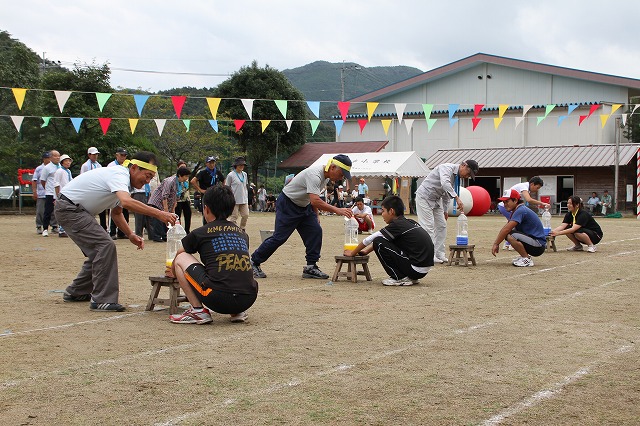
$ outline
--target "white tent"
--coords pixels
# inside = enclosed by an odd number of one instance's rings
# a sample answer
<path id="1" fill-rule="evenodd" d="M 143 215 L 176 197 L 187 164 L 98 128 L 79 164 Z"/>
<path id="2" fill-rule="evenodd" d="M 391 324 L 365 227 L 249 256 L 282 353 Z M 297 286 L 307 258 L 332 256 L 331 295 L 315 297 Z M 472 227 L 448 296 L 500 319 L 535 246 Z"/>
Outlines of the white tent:
<path id="1" fill-rule="evenodd" d="M 351 173 L 352 177 L 426 177 L 430 171 L 423 161 L 418 156 L 414 150 L 409 152 L 379 152 L 357 153 L 346 153 L 352 161 Z M 336 154 L 324 154 L 313 164 L 325 164 Z"/>

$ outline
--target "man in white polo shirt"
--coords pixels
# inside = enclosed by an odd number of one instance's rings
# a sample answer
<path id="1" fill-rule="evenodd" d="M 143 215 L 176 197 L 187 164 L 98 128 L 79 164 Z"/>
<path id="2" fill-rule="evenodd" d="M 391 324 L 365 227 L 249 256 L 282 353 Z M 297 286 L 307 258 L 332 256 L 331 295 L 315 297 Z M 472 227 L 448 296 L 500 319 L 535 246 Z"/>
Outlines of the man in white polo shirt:
<path id="1" fill-rule="evenodd" d="M 130 229 L 122 213 L 123 208 L 158 218 L 161 222 L 175 224 L 176 214 L 156 209 L 133 199 L 130 195 L 132 188 L 141 188 L 153 178 L 157 171 L 155 155 L 149 152 L 141 151 L 124 167 L 105 167 L 81 174 L 64 187 L 55 208 L 56 216 L 68 235 L 87 257 L 78 275 L 66 289 L 62 300 L 69 302 L 91 301 L 90 309 L 94 311 L 123 311 L 125 307 L 118 303 L 119 289 L 116 245 L 105 230 L 95 221 L 95 215 L 101 211 L 111 208 L 114 221 L 132 243 L 140 249 L 144 249 L 144 240 Z"/>

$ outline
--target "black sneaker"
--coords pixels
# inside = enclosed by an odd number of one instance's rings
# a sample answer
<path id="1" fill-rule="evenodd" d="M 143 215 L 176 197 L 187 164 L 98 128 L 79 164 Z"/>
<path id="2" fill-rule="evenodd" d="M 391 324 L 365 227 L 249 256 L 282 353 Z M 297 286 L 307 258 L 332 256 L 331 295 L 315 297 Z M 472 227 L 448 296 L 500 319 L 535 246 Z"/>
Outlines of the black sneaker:
<path id="1" fill-rule="evenodd" d="M 63 301 L 66 302 L 81 302 L 90 301 L 91 299 L 91 295 L 89 294 L 81 295 L 77 296 L 73 296 L 65 291 L 63 294 Z"/>
<path id="2" fill-rule="evenodd" d="M 325 279 L 329 279 L 329 276 L 320 270 L 317 265 L 312 265 L 314 266 L 304 266 L 303 270 L 302 278 Z"/>
<path id="3" fill-rule="evenodd" d="M 90 310 L 93 311 L 107 311 L 114 312 L 112 311 L 120 312 L 125 310 L 125 307 L 118 303 L 99 303 L 92 301 L 90 305 Z"/>
<path id="4" fill-rule="evenodd" d="M 253 272 L 253 276 L 256 278 L 266 278 L 267 276 L 262 270 L 260 267 L 260 265 L 254 264 L 254 263 L 251 259 L 251 264 Z"/>

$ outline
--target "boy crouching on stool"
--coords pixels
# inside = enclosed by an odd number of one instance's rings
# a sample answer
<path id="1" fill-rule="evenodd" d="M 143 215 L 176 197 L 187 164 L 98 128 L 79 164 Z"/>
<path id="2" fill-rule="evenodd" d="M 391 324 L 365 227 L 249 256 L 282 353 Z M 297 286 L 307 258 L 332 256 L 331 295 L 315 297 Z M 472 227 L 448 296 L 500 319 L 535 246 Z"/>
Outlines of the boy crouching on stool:
<path id="1" fill-rule="evenodd" d="M 404 217 L 404 204 L 399 196 L 389 196 L 382 201 L 382 218 L 388 226 L 367 237 L 353 250 L 344 250 L 344 256 L 366 255 L 373 250 L 390 278 L 383 280 L 382 284 L 388 286 L 408 286 L 419 283 L 419 279 L 427 275 L 430 269 L 434 264 L 434 247 L 428 233 L 416 222 Z"/>
<path id="2" fill-rule="evenodd" d="M 195 324 L 204 324 L 213 322 L 209 310 L 222 314 L 231 314 L 230 322 L 244 322 L 248 317 L 246 310 L 253 305 L 257 297 L 258 285 L 253 276 L 248 249 L 248 236 L 235 224 L 226 219 L 232 213 L 235 205 L 235 198 L 229 187 L 216 185 L 208 188 L 203 197 L 203 215 L 208 223 L 193 231 L 182 239 L 182 246 L 172 263 L 172 270 L 192 307 L 183 313 L 170 315 L 170 321 L 174 323 Z M 196 252 L 200 254 L 201 263 L 191 254 Z"/>

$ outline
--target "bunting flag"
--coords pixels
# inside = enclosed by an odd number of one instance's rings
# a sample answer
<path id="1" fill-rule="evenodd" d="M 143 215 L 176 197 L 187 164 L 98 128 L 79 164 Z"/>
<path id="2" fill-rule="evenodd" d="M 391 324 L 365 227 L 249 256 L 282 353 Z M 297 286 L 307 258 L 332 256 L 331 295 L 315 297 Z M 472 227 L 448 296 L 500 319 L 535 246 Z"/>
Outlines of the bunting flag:
<path id="1" fill-rule="evenodd" d="M 391 123 L 393 121 L 390 119 L 382 119 L 381 122 L 385 135 L 388 135 L 388 131 Z"/>
<path id="2" fill-rule="evenodd" d="M 186 101 L 187 97 L 185 96 L 171 96 L 172 103 L 174 107 L 174 110 L 178 119 L 180 119 L 182 109 Z"/>
<path id="3" fill-rule="evenodd" d="M 566 115 L 569 115 L 580 105 L 576 104 L 569 104 L 568 107 L 568 114 Z"/>
<path id="4" fill-rule="evenodd" d="M 167 120 L 165 119 L 154 119 L 159 135 L 161 136 Z"/>
<path id="5" fill-rule="evenodd" d="M 635 106 L 632 111 L 631 114 L 635 113 L 636 109 L 638 109 L 640 106 L 640 104 L 639 104 L 635 105 Z"/>
<path id="6" fill-rule="evenodd" d="M 43 123 L 41 126 L 41 128 L 47 127 L 48 126 L 51 119 L 51 117 L 42 117 Z"/>
<path id="7" fill-rule="evenodd" d="M 98 118 L 103 134 L 104 135 L 106 135 L 112 119 L 110 118 Z"/>
<path id="8" fill-rule="evenodd" d="M 525 105 L 524 104 L 523 109 L 522 117 L 526 117 L 525 116 L 532 107 L 534 105 Z"/>
<path id="9" fill-rule="evenodd" d="M 560 126 L 563 121 L 568 117 L 568 115 L 566 116 L 559 116 L 558 119 L 558 126 Z"/>
<path id="10" fill-rule="evenodd" d="M 294 120 L 285 120 L 285 121 L 287 128 L 287 132 L 290 132 L 293 121 Z"/>
<path id="11" fill-rule="evenodd" d="M 622 125 L 623 127 L 626 126 L 627 116 L 627 114 L 622 114 Z"/>
<path id="12" fill-rule="evenodd" d="M 504 115 L 509 106 L 508 104 L 500 104 L 499 107 L 499 114 L 498 118 L 502 119 Z M 499 123 L 498 124 L 499 126 Z"/>
<path id="13" fill-rule="evenodd" d="M 579 126 L 581 125 L 584 120 L 588 118 L 588 116 L 586 115 L 580 115 L 579 122 Z"/>
<path id="14" fill-rule="evenodd" d="M 458 118 L 453 118 L 459 107 L 459 104 L 449 104 L 449 121 L 450 127 L 454 127 L 453 126 L 458 120 Z"/>
<path id="15" fill-rule="evenodd" d="M 623 105 L 621 104 L 612 104 L 611 109 L 611 111 L 609 115 L 612 115 L 616 111 Z"/>
<path id="16" fill-rule="evenodd" d="M 601 105 L 597 104 L 595 104 L 590 107 L 590 111 L 587 116 L 587 118 L 591 116 L 599 107 Z"/>
<path id="17" fill-rule="evenodd" d="M 217 114 L 220 103 L 221 102 L 221 98 L 206 98 L 208 106 L 214 120 L 217 120 Z"/>
<path id="18" fill-rule="evenodd" d="M 601 114 L 600 116 L 601 122 L 601 127 L 603 130 L 605 126 L 608 119 L 609 119 L 610 115 L 605 114 Z"/>
<path id="19" fill-rule="evenodd" d="M 286 120 L 287 116 L 287 109 L 288 105 L 286 100 L 274 100 L 274 102 L 285 120 Z"/>
<path id="20" fill-rule="evenodd" d="M 522 117 L 515 117 L 515 128 L 517 128 L 524 120 L 524 116 Z"/>
<path id="21" fill-rule="evenodd" d="M 333 120 L 336 128 L 336 136 L 339 136 L 344 123 L 342 120 Z"/>
<path id="22" fill-rule="evenodd" d="M 15 127 L 18 132 L 20 132 L 20 130 L 22 123 L 24 119 L 24 116 L 11 116 L 11 120 L 12 120 Z"/>
<path id="23" fill-rule="evenodd" d="M 423 109 L 425 116 L 425 120 L 429 120 L 432 112 L 433 110 L 433 104 L 422 104 Z"/>
<path id="24" fill-rule="evenodd" d="M 363 131 L 367 124 L 368 124 L 369 120 L 365 119 L 358 119 L 358 123 L 360 128 L 360 133 L 362 134 Z"/>
<path id="25" fill-rule="evenodd" d="M 312 135 L 314 135 L 320 123 L 320 120 L 309 120 L 310 126 L 311 124 Z"/>
<path id="26" fill-rule="evenodd" d="M 546 118 L 549 114 L 556 106 L 555 104 L 548 104 L 550 105 L 546 105 L 545 113 L 544 117 Z"/>
<path id="27" fill-rule="evenodd" d="M 267 128 L 271 121 L 272 120 L 260 120 L 262 127 L 262 132 L 263 134 L 266 128 Z"/>
<path id="28" fill-rule="evenodd" d="M 484 104 L 475 104 L 474 107 L 474 118 L 477 118 L 478 115 L 481 111 L 484 106 Z"/>
<path id="29" fill-rule="evenodd" d="M 350 102 L 338 102 L 338 108 L 341 114 L 343 122 L 346 122 L 349 108 L 350 104 Z"/>
<path id="30" fill-rule="evenodd" d="M 498 118 L 494 118 L 494 128 L 496 131 L 499 127 L 503 119 L 504 118 L 500 117 Z"/>
<path id="31" fill-rule="evenodd" d="M 134 133 L 136 128 L 139 121 L 139 119 L 129 118 L 131 119 L 128 119 L 131 132 L 132 136 Z"/>
<path id="32" fill-rule="evenodd" d="M 407 132 L 407 134 L 410 134 L 415 120 L 413 119 L 405 119 L 404 121 Z"/>
<path id="33" fill-rule="evenodd" d="M 182 121 L 185 126 L 186 130 L 186 132 L 188 132 L 190 131 L 190 127 L 191 121 L 190 119 L 183 119 Z"/>
<path id="34" fill-rule="evenodd" d="M 27 89 L 21 88 L 12 88 L 12 91 L 18 106 L 19 110 L 23 109 L 22 108 L 26 93 Z"/>
<path id="35" fill-rule="evenodd" d="M 137 110 L 139 116 L 141 116 L 142 115 L 142 111 L 146 103 L 149 98 L 149 95 L 141 95 L 135 94 L 137 95 L 132 95 L 134 96 L 134 100 Z"/>
<path id="36" fill-rule="evenodd" d="M 252 113 L 254 101 L 254 99 L 241 99 L 241 101 L 248 115 L 250 120 L 252 120 Z"/>
<path id="37" fill-rule="evenodd" d="M 96 92 L 95 94 L 96 96 L 100 112 L 102 112 L 105 105 L 112 95 L 111 93 L 102 93 Z"/>
<path id="38" fill-rule="evenodd" d="M 70 91 L 54 91 L 54 94 L 56 98 L 59 108 L 61 114 L 63 110 L 65 105 L 69 98 L 72 92 Z"/>
<path id="39" fill-rule="evenodd" d="M 399 123 L 402 123 L 404 112 L 407 105 L 406 103 L 396 103 L 395 105 L 396 113 Z"/>
<path id="40" fill-rule="evenodd" d="M 215 120 L 208 120 L 209 123 L 213 130 L 214 130 L 217 134 L 219 130 L 218 125 L 218 121 L 214 119 Z"/>
<path id="41" fill-rule="evenodd" d="M 427 119 L 428 132 L 430 132 L 433 126 L 437 121 L 437 119 L 433 119 L 429 118 L 430 119 Z"/>
<path id="42" fill-rule="evenodd" d="M 472 127 L 472 131 L 475 131 L 476 129 L 476 128 L 482 119 L 483 118 L 472 118 L 472 123 L 473 123 Z"/>
<path id="43" fill-rule="evenodd" d="M 316 118 L 319 118 L 320 116 L 319 107 L 320 109 L 320 102 L 318 101 L 307 101 L 307 105 Z"/>
<path id="44" fill-rule="evenodd" d="M 537 117 L 537 125 L 538 125 L 547 117 L 543 116 L 541 117 Z"/>
<path id="45" fill-rule="evenodd" d="M 367 105 L 368 121 L 370 122 L 373 115 L 379 104 L 378 102 L 367 102 L 366 105 Z"/>
<path id="46" fill-rule="evenodd" d="M 76 131 L 76 133 L 79 133 L 80 127 L 83 120 L 83 118 L 77 117 L 70 117 L 70 119 Z"/>
<path id="47" fill-rule="evenodd" d="M 234 120 L 235 130 L 236 128 L 236 133 L 240 132 L 241 128 L 242 128 L 246 121 L 247 120 L 236 120 L 238 119 Z"/>

